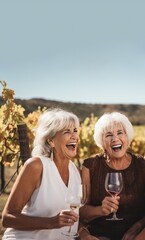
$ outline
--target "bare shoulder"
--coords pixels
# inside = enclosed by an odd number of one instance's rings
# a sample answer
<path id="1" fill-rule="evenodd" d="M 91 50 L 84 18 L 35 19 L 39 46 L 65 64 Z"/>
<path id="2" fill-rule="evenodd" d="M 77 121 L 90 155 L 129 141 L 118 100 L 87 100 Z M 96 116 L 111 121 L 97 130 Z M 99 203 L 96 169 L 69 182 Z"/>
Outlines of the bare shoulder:
<path id="1" fill-rule="evenodd" d="M 42 174 L 43 166 L 40 158 L 38 157 L 31 157 L 33 158 L 29 158 L 24 164 L 22 168 L 22 173 L 26 173 L 24 174 L 31 176 L 36 179 L 39 178 L 40 178 L 41 174 Z"/>
<path id="2" fill-rule="evenodd" d="M 24 164 L 25 169 L 26 168 L 30 168 L 34 170 L 35 171 L 36 170 L 40 170 L 38 169 L 42 170 L 42 162 L 40 158 L 38 157 L 31 157 L 33 158 L 29 158 Z"/>
<path id="3" fill-rule="evenodd" d="M 26 184 L 24 183 L 29 181 L 29 187 L 35 188 L 39 186 L 41 179 L 43 168 L 43 166 L 40 158 L 38 157 L 33 157 L 31 158 L 30 158 L 26 161 L 22 167 L 22 168 L 17 178 L 17 183 L 20 183 L 24 185 Z"/>

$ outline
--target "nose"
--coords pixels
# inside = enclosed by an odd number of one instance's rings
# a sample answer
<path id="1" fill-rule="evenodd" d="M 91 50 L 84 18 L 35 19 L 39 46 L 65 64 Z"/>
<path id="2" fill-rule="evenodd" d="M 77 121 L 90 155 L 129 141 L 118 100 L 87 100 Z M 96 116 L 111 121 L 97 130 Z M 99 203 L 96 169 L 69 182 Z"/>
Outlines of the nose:
<path id="1" fill-rule="evenodd" d="M 118 135 L 112 135 L 112 141 L 118 140 Z"/>
<path id="2" fill-rule="evenodd" d="M 71 137 L 71 138 L 76 139 L 78 138 L 78 132 L 72 132 Z"/>

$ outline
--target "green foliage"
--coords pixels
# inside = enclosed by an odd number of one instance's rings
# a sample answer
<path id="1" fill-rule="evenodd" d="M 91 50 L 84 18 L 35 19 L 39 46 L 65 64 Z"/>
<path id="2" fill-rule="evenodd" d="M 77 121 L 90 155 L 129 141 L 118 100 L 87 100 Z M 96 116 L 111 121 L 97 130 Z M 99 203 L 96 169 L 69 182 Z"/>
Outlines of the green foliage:
<path id="1" fill-rule="evenodd" d="M 141 155 L 145 156 L 145 126 L 134 126 L 134 138 L 131 144 L 131 148 L 133 152 Z"/>
<path id="2" fill-rule="evenodd" d="M 8 89 L 5 81 L 0 81 L 3 87 L 2 94 L 3 99 L 7 102 L 5 104 L 1 106 L 0 111 L 0 161 L 1 161 L 6 165 L 12 165 L 15 160 L 19 158 L 19 146 L 18 141 L 17 124 L 24 121 L 24 117 L 23 112 L 24 112 L 24 108 L 19 105 L 15 104 L 14 99 L 14 92 L 12 89 Z"/>
<path id="3" fill-rule="evenodd" d="M 28 130 L 28 135 L 30 150 L 32 150 L 34 137 L 34 132 L 39 116 L 48 109 L 45 107 L 37 107 L 37 110 L 30 113 L 25 118 L 24 113 L 25 109 L 20 105 L 15 103 L 14 98 L 14 90 L 7 88 L 7 85 L 5 81 L 0 81 L 3 88 L 2 93 L 2 97 L 6 102 L 0 108 L 0 160 L 3 164 L 12 166 L 16 160 L 18 160 L 20 156 L 20 152 L 17 125 L 21 123 L 27 124 Z M 78 151 L 75 161 L 81 166 L 84 159 L 102 151 L 98 148 L 95 143 L 93 137 L 94 130 L 94 126 L 98 118 L 91 113 L 90 117 L 86 117 L 84 121 L 81 123 L 79 131 L 80 142 L 79 143 Z M 135 135 L 131 145 L 132 151 L 135 153 L 145 155 L 145 126 L 134 126 Z"/>
<path id="4" fill-rule="evenodd" d="M 79 131 L 80 143 L 79 142 L 78 153 L 77 158 L 82 162 L 84 158 L 88 158 L 86 157 L 91 156 L 101 151 L 100 150 L 96 145 L 93 136 L 94 130 L 94 126 L 97 120 L 97 116 L 96 118 L 92 113 L 91 116 L 86 118 L 81 124 Z"/>

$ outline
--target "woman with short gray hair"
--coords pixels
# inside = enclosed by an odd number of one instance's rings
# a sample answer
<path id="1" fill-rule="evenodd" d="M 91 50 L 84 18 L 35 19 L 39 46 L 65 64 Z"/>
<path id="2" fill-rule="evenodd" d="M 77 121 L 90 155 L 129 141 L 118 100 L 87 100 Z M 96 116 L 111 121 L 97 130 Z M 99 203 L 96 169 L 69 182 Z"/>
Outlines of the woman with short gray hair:
<path id="1" fill-rule="evenodd" d="M 81 237 L 82 240 L 93 240 L 97 239 L 102 240 L 140 240 L 145 239 L 145 234 L 142 230 L 145 225 L 145 161 L 143 156 L 139 156 L 132 153 L 128 150 L 133 139 L 133 127 L 130 121 L 124 114 L 117 112 L 113 112 L 111 113 L 107 113 L 99 118 L 95 125 L 94 132 L 94 139 L 96 143 L 103 151 L 102 153 L 84 160 L 82 171 L 82 181 L 88 186 L 88 203 L 80 209 L 81 220 L 87 227 L 82 228 Z M 119 195 L 110 196 L 105 189 L 105 180 L 107 173 L 115 173 L 118 172 L 122 174 L 123 182 L 123 188 Z M 118 220 L 106 220 L 110 218 L 114 212 L 117 212 Z"/>

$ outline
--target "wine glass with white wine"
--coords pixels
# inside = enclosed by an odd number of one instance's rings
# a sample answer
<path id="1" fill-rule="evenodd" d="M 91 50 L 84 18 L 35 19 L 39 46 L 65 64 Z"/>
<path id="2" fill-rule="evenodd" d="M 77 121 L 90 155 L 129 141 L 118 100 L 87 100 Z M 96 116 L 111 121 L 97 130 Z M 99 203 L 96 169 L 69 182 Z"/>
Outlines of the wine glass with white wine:
<path id="1" fill-rule="evenodd" d="M 119 195 L 123 188 L 123 181 L 121 172 L 113 172 L 111 173 L 107 173 L 105 181 L 105 190 L 113 197 L 115 197 Z M 114 210 L 112 218 L 107 218 L 107 220 L 123 220 L 123 218 L 119 218 L 116 216 L 116 212 Z"/>
<path id="2" fill-rule="evenodd" d="M 71 186 L 68 190 L 65 200 L 66 202 L 69 206 L 72 211 L 78 211 L 78 209 L 84 205 L 85 205 L 85 204 L 87 200 L 87 192 L 86 185 L 82 184 L 78 184 L 80 185 L 71 185 Z M 72 238 L 76 238 L 80 235 L 76 232 L 72 231 L 71 226 L 70 226 L 68 230 L 69 231 L 66 231 L 62 232 L 62 235 Z"/>

